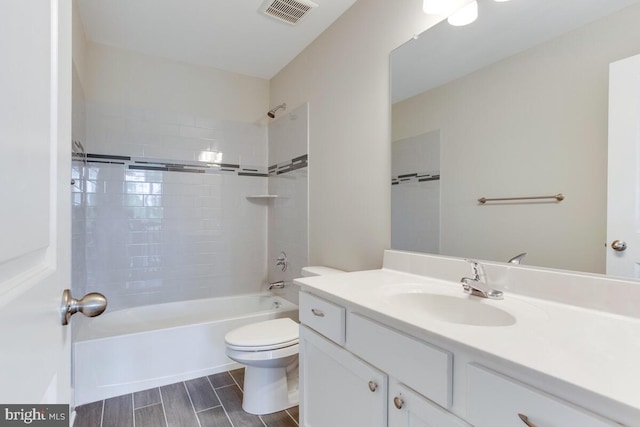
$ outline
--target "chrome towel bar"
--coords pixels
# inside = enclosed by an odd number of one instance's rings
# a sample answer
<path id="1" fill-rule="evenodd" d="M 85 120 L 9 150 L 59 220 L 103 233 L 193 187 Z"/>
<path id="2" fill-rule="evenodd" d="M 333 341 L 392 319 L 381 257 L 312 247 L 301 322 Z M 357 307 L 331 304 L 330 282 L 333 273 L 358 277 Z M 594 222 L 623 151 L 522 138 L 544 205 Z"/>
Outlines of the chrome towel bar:
<path id="1" fill-rule="evenodd" d="M 481 204 L 485 204 L 486 202 L 501 201 L 511 201 L 528 200 L 551 199 L 555 199 L 559 202 L 564 200 L 565 196 L 559 192 L 558 194 L 550 196 L 542 196 L 520 197 L 498 198 L 488 198 L 482 197 L 477 200 Z"/>

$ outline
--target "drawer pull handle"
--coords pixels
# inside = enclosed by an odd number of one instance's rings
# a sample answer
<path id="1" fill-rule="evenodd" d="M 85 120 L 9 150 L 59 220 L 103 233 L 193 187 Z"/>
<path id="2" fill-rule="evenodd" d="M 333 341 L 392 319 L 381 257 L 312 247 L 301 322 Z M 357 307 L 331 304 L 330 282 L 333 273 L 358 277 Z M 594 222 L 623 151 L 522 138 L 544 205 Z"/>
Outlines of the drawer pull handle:
<path id="1" fill-rule="evenodd" d="M 368 386 L 371 392 L 375 392 L 376 391 L 378 387 L 377 383 L 373 381 L 369 381 L 368 384 Z"/>
<path id="2" fill-rule="evenodd" d="M 524 423 L 526 425 L 529 427 L 537 427 L 536 425 L 529 421 L 527 416 L 519 413 L 518 416 Z"/>
<path id="3" fill-rule="evenodd" d="M 315 316 L 320 317 L 324 317 L 325 315 L 323 311 L 319 310 L 314 308 L 315 309 L 311 309 L 312 312 Z"/>
<path id="4" fill-rule="evenodd" d="M 402 409 L 404 403 L 403 399 L 399 396 L 395 396 L 393 400 L 394 404 L 397 409 Z"/>

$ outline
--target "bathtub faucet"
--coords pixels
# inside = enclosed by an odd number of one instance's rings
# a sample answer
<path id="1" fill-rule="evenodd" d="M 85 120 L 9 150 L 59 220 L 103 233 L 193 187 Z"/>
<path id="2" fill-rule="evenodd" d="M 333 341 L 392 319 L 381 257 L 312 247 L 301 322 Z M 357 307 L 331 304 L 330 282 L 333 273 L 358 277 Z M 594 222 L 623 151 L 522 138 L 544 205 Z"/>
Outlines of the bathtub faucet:
<path id="1" fill-rule="evenodd" d="M 281 289 L 283 289 L 285 286 L 285 282 L 283 281 L 278 281 L 276 282 L 270 283 L 268 287 L 268 290 Z"/>

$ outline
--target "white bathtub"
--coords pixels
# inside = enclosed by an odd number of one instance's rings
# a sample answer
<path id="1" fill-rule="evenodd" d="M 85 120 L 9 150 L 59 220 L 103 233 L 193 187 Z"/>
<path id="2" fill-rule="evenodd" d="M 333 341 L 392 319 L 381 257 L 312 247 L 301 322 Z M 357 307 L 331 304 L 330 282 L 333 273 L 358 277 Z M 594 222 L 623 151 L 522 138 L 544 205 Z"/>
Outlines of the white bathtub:
<path id="1" fill-rule="evenodd" d="M 261 293 L 227 297 L 159 304 L 105 313 L 97 318 L 74 317 L 75 326 L 73 348 L 73 377 L 76 406 L 91 402 L 220 372 L 240 366 L 226 357 L 224 337 L 227 332 L 242 325 L 275 318 L 288 317 L 298 320 L 297 305 L 272 294 Z"/>

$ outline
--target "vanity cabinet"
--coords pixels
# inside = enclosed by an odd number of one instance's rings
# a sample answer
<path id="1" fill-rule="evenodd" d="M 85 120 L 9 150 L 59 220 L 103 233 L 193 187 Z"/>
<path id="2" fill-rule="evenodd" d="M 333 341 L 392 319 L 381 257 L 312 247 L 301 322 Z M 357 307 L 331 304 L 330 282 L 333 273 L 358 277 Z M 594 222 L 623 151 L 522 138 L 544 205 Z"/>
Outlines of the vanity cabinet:
<path id="1" fill-rule="evenodd" d="M 308 427 L 340 426 L 359 427 L 470 427 L 453 415 L 389 376 L 305 326 L 301 325 L 300 330 L 301 408 L 301 425 Z"/>
<path id="2" fill-rule="evenodd" d="M 301 426 L 308 427 L 358 426 L 369 427 L 509 427 L 526 426 L 549 427 L 612 427 L 621 425 L 482 365 L 486 359 L 469 350 L 452 351 L 406 334 L 377 321 L 306 292 L 300 292 L 300 312 Z M 454 405 L 454 396 L 460 401 Z"/>
<path id="3" fill-rule="evenodd" d="M 309 293 L 300 293 L 300 349 L 301 425 L 307 427 L 344 426 L 443 427 L 469 427 L 467 424 L 402 383 L 406 382 L 441 404 L 449 405 L 451 401 L 452 354 L 448 352 L 387 328 L 380 324 L 355 314 L 346 315 L 346 309 Z"/>

